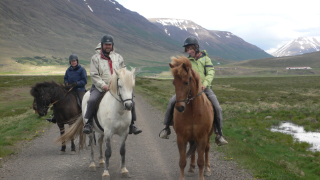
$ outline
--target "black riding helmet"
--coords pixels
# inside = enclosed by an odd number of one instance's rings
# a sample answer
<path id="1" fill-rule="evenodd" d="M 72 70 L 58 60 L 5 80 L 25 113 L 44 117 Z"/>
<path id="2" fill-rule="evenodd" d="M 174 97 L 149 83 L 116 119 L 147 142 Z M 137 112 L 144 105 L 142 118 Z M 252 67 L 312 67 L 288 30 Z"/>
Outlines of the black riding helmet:
<path id="1" fill-rule="evenodd" d="M 190 45 L 194 45 L 197 53 L 198 51 L 199 53 L 199 43 L 197 39 L 198 38 L 192 37 L 194 36 L 189 36 L 189 37 L 185 39 L 183 47 L 189 46 Z M 186 53 L 186 50 L 185 51 Z"/>
<path id="2" fill-rule="evenodd" d="M 72 59 L 73 60 L 77 60 L 77 64 L 79 64 L 78 57 L 76 54 L 71 54 L 69 57 L 69 63 L 71 64 Z"/>
<path id="3" fill-rule="evenodd" d="M 113 36 L 109 34 L 106 35 L 104 35 L 101 39 L 101 50 L 103 46 L 103 44 L 112 44 L 112 51 L 114 48 Z"/>

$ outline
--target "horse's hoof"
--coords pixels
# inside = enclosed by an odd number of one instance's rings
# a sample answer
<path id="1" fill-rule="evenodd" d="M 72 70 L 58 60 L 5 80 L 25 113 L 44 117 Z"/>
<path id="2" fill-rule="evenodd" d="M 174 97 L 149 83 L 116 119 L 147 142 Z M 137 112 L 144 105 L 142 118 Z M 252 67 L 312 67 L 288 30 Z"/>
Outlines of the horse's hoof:
<path id="1" fill-rule="evenodd" d="M 110 173 L 109 175 L 108 171 L 104 170 L 104 172 L 102 176 L 102 180 L 110 180 Z"/>
<path id="2" fill-rule="evenodd" d="M 100 168 L 104 168 L 105 166 L 105 162 L 100 162 L 99 165 Z"/>
<path id="3" fill-rule="evenodd" d="M 211 176 L 212 175 L 211 171 L 204 171 L 204 176 Z"/>
<path id="4" fill-rule="evenodd" d="M 125 173 L 121 173 L 121 178 L 131 178 L 130 174 L 128 173 L 130 172 L 123 172 Z"/>
<path id="5" fill-rule="evenodd" d="M 60 151 L 59 154 L 61 155 L 63 155 L 67 152 L 63 151 Z"/>
<path id="6" fill-rule="evenodd" d="M 72 151 L 71 150 L 70 155 L 75 155 L 76 153 L 76 151 Z"/>
<path id="7" fill-rule="evenodd" d="M 89 167 L 90 171 L 96 171 L 96 167 L 94 163 L 92 162 Z"/>
<path id="8" fill-rule="evenodd" d="M 195 176 L 195 172 L 193 171 L 188 171 L 186 174 L 186 176 L 191 177 Z"/>

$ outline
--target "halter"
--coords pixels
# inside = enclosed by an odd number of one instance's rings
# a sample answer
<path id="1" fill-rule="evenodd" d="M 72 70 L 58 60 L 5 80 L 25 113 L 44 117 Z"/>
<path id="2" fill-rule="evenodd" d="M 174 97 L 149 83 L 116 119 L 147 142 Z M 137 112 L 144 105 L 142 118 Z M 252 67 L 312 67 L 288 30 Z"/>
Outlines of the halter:
<path id="1" fill-rule="evenodd" d="M 120 100 L 115 97 L 111 92 L 110 90 L 110 93 L 118 102 L 123 103 L 127 101 L 131 101 L 129 100 L 133 101 L 133 95 L 131 99 L 125 99 L 124 101 L 119 90 L 119 85 L 118 84 L 119 78 L 117 78 L 117 95 L 119 96 Z"/>
<path id="2" fill-rule="evenodd" d="M 185 102 L 187 104 L 191 103 L 189 102 L 195 99 L 197 97 L 201 95 L 204 91 L 203 89 L 201 92 L 200 92 L 195 96 L 191 98 L 190 99 L 191 95 L 191 87 L 190 86 L 192 77 L 189 78 L 188 92 L 187 97 L 185 99 L 178 101 L 175 102 Z"/>

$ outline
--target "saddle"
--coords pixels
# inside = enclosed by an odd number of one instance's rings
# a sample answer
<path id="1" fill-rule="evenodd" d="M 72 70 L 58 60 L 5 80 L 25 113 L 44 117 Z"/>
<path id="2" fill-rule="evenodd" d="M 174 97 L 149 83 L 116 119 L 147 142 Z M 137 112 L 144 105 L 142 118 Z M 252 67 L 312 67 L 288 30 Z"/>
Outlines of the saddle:
<path id="1" fill-rule="evenodd" d="M 96 124 L 101 131 L 104 132 L 104 130 L 101 126 L 98 120 L 97 116 L 97 112 L 99 108 L 99 106 L 101 102 L 102 99 L 108 91 L 106 91 L 102 93 L 97 100 L 95 104 L 94 111 L 94 119 Z"/>
<path id="2" fill-rule="evenodd" d="M 77 92 L 73 91 L 71 92 L 76 98 L 77 104 L 80 109 L 81 111 L 82 109 L 82 103 L 80 97 L 79 97 Z"/>

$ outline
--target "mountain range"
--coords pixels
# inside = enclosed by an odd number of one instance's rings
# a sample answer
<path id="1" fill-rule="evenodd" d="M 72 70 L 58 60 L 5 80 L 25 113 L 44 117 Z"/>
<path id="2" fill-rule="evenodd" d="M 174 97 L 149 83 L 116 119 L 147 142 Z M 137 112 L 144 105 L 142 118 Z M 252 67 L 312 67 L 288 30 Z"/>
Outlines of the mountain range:
<path id="1" fill-rule="evenodd" d="M 161 29 L 169 36 L 176 40 L 182 45 L 187 36 L 195 36 L 199 41 L 200 49 L 206 49 L 208 53 L 217 56 L 227 59 L 238 61 L 249 59 L 256 59 L 272 57 L 272 56 L 256 46 L 249 43 L 245 41 L 241 38 L 228 31 L 208 30 L 193 22 L 194 21 L 179 19 L 157 18 L 153 18 L 148 20 L 155 24 Z"/>
<path id="2" fill-rule="evenodd" d="M 320 50 L 320 37 L 318 36 L 316 37 L 300 37 L 296 39 L 294 39 L 287 43 L 277 50 L 271 54 L 276 57 L 289 56 L 299 55 L 307 53 L 315 52 Z"/>
<path id="3" fill-rule="evenodd" d="M 230 32 L 207 30 L 196 24 L 188 21 L 189 25 L 185 24 L 186 31 L 174 26 L 166 26 L 168 33 L 159 24 L 145 18 L 136 12 L 130 11 L 114 0 L 86 0 L 82 1 L 74 0 L 52 0 L 48 1 L 34 0 L 2 0 L 0 3 L 0 10 L 1 20 L 0 24 L 1 38 L 1 44 L 0 55 L 1 61 L 10 59 L 14 57 L 24 57 L 43 56 L 67 59 L 71 53 L 77 54 L 80 59 L 89 61 L 94 52 L 94 49 L 104 34 L 112 34 L 114 37 L 116 51 L 123 56 L 128 65 L 135 66 L 167 66 L 171 56 L 178 55 L 182 55 L 182 45 L 185 38 L 191 35 L 199 37 L 201 49 L 206 49 L 214 61 L 222 61 L 226 59 L 233 60 L 255 59 L 272 57 L 254 45 L 248 43 Z"/>

